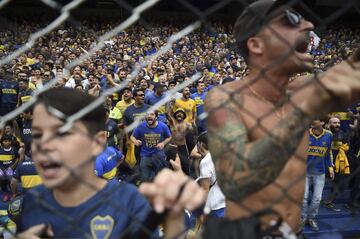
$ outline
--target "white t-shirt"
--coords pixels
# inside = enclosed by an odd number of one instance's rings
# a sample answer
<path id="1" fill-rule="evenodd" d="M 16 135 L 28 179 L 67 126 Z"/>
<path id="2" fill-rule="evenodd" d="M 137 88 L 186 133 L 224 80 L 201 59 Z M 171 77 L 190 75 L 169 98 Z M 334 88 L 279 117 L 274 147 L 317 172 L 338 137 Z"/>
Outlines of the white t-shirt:
<path id="1" fill-rule="evenodd" d="M 225 197 L 220 188 L 218 184 L 215 172 L 215 167 L 210 154 L 209 152 L 200 162 L 200 179 L 210 178 L 210 185 L 212 185 L 209 191 L 207 201 L 205 207 L 209 208 L 210 210 L 211 211 L 223 208 L 225 208 L 226 204 L 225 203 Z"/>

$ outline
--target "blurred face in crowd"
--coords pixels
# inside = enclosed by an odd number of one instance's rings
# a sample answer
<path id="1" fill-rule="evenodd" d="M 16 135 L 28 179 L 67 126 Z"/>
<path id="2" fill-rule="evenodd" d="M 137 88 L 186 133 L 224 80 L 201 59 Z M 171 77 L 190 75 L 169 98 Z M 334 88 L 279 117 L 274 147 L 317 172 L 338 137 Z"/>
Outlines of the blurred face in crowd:
<path id="1" fill-rule="evenodd" d="M 21 117 L 25 120 L 32 120 L 32 112 L 30 111 L 26 112 L 25 112 L 21 114 Z"/>
<path id="2" fill-rule="evenodd" d="M 150 126 L 154 126 L 156 123 L 157 118 L 155 112 L 151 112 L 146 114 L 146 118 L 145 118 L 148 125 Z"/>
<path id="3" fill-rule="evenodd" d="M 92 159 L 101 152 L 101 146 L 99 142 L 95 137 L 89 136 L 89 132 L 83 123 L 79 121 L 75 122 L 73 127 L 67 133 L 61 133 L 57 130 L 63 125 L 63 122 L 48 112 L 43 104 L 37 104 L 34 109 L 34 115 L 32 125 L 32 136 L 33 136 L 31 148 L 33 161 L 38 172 L 42 179 L 45 186 L 50 189 L 56 189 L 71 188 L 84 178 L 88 178 L 88 172 L 93 170 L 93 163 Z"/>
<path id="4" fill-rule="evenodd" d="M 171 83 L 170 82 L 168 86 L 169 90 L 173 89 L 176 85 L 176 83 L 172 82 Z"/>
<path id="5" fill-rule="evenodd" d="M 49 71 L 45 71 L 43 75 L 44 75 L 44 79 L 47 81 L 51 80 L 51 72 Z"/>
<path id="6" fill-rule="evenodd" d="M 221 79 L 221 75 L 218 73 L 217 72 L 214 76 L 214 80 L 215 84 L 218 84 L 216 85 L 220 84 Z"/>
<path id="7" fill-rule="evenodd" d="M 34 76 L 39 77 L 40 77 L 41 73 L 41 70 L 38 69 L 34 71 Z"/>
<path id="8" fill-rule="evenodd" d="M 311 123 L 311 128 L 317 130 L 321 130 L 324 124 L 324 122 L 320 120 L 313 120 L 312 125 Z"/>
<path id="9" fill-rule="evenodd" d="M 97 69 L 98 74 L 103 74 L 103 68 L 100 64 L 99 66 L 98 64 Z"/>
<path id="10" fill-rule="evenodd" d="M 0 143 L 2 143 L 3 148 L 8 149 L 11 147 L 11 142 L 12 144 L 11 140 L 6 139 L 8 140 L 4 140 Z"/>
<path id="11" fill-rule="evenodd" d="M 197 85 L 197 89 L 198 93 L 203 93 L 205 88 L 205 86 L 204 82 L 199 82 Z"/>
<path id="12" fill-rule="evenodd" d="M 105 105 L 110 108 L 112 107 L 112 102 L 113 104 L 112 98 L 108 96 L 107 98 L 106 96 Z"/>
<path id="13" fill-rule="evenodd" d="M 28 87 L 28 83 L 26 81 L 22 81 L 22 80 L 17 83 L 19 83 L 19 87 L 20 91 L 23 91 L 27 89 Z"/>
<path id="14" fill-rule="evenodd" d="M 77 74 L 73 76 L 73 78 L 76 84 L 81 84 L 81 82 L 82 80 L 80 75 L 78 74 Z"/>
<path id="15" fill-rule="evenodd" d="M 135 100 L 136 104 L 140 105 L 144 104 L 145 95 L 143 91 L 137 91 L 136 95 L 135 96 Z"/>
<path id="16" fill-rule="evenodd" d="M 161 74 L 158 78 L 160 84 L 165 85 L 166 85 L 167 81 L 166 76 L 164 73 L 162 76 Z"/>
<path id="17" fill-rule="evenodd" d="M 126 71 L 123 71 L 123 70 L 119 72 L 119 78 L 122 80 L 126 80 L 127 75 Z"/>
<path id="18" fill-rule="evenodd" d="M 56 83 L 55 86 L 55 87 L 60 88 L 65 87 L 66 82 L 67 82 L 66 78 L 59 78 Z"/>
<path id="19" fill-rule="evenodd" d="M 73 74 L 81 74 L 81 68 L 78 66 L 74 68 Z"/>
<path id="20" fill-rule="evenodd" d="M 125 91 L 124 89 L 123 96 L 124 100 L 126 101 L 130 101 L 132 97 L 132 92 L 130 90 L 126 89 Z"/>
<path id="21" fill-rule="evenodd" d="M 27 80 L 28 79 L 27 74 L 23 73 L 19 73 L 18 75 L 18 79 Z"/>
<path id="22" fill-rule="evenodd" d="M 4 130 L 4 134 L 8 135 L 12 135 L 13 131 L 12 127 L 10 125 L 6 125 L 8 126 L 5 126 Z"/>
<path id="23" fill-rule="evenodd" d="M 185 87 L 183 90 L 183 96 L 185 99 L 189 99 L 190 97 L 190 91 L 189 87 Z"/>
<path id="24" fill-rule="evenodd" d="M 181 67 L 180 69 L 180 73 L 179 71 L 180 75 L 185 75 L 186 73 L 186 69 L 183 67 Z"/>
<path id="25" fill-rule="evenodd" d="M 184 112 L 179 111 L 179 112 L 176 113 L 175 118 L 178 122 L 182 122 L 185 118 L 185 116 Z"/>
<path id="26" fill-rule="evenodd" d="M 74 88 L 77 90 L 81 92 L 84 92 L 84 89 L 82 85 L 78 85 Z"/>
<path id="27" fill-rule="evenodd" d="M 330 129 L 333 133 L 338 132 L 340 129 L 340 119 L 336 117 L 331 117 L 329 121 Z"/>
<path id="28" fill-rule="evenodd" d="M 144 89 L 144 90 L 148 88 L 148 84 L 146 80 L 145 79 L 141 79 L 139 87 L 142 89 Z"/>
<path id="29" fill-rule="evenodd" d="M 88 78 L 89 84 L 91 89 L 92 88 L 96 85 L 96 84 L 94 75 L 89 75 Z"/>

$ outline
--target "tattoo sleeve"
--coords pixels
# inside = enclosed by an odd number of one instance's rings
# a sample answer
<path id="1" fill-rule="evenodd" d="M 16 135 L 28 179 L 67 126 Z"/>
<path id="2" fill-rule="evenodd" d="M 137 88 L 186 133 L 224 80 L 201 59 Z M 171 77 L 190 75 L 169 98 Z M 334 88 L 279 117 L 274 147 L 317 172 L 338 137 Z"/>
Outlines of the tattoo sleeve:
<path id="1" fill-rule="evenodd" d="M 220 186 L 227 198 L 233 201 L 240 201 L 249 195 L 258 191 L 274 181 L 278 176 L 288 160 L 293 155 L 311 122 L 311 118 L 298 109 L 296 109 L 289 115 L 285 119 L 281 120 L 273 130 L 269 132 L 267 136 L 250 143 L 248 141 L 248 132 L 239 115 L 227 108 L 225 115 L 223 109 L 220 115 L 225 116 L 221 122 L 213 118 L 218 114 L 209 114 L 208 134 L 209 140 L 209 148 L 216 167 L 217 176 Z"/>

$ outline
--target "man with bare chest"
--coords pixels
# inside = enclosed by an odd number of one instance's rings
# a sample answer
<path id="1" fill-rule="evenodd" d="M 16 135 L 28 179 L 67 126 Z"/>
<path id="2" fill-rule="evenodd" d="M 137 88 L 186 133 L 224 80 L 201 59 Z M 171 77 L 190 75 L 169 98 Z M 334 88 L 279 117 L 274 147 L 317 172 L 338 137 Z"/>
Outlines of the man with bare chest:
<path id="1" fill-rule="evenodd" d="M 355 55 L 301 86 L 288 97 L 286 93 L 290 78 L 297 73 L 312 71 L 313 65 L 312 57 L 307 51 L 313 24 L 305 19 L 284 0 L 260 0 L 251 4 L 241 14 L 234 25 L 234 35 L 239 52 L 245 59 L 250 70 L 248 75 L 243 81 L 235 81 L 220 87 L 215 87 L 207 96 L 205 106 L 208 116 L 209 149 L 215 164 L 219 184 L 227 199 L 226 224 L 218 221 L 213 223 L 209 220 L 204 233 L 205 238 L 244 238 L 279 238 L 293 236 L 299 232 L 300 210 L 304 192 L 304 182 L 306 170 L 306 156 L 308 141 L 306 134 L 312 120 L 318 118 L 339 107 L 348 105 L 359 100 L 360 86 L 360 63 L 356 61 Z M 281 223 L 270 230 L 276 220 Z M 257 223 L 261 224 L 261 230 L 256 230 Z"/>
<path id="2" fill-rule="evenodd" d="M 175 109 L 177 110 L 173 113 L 172 114 L 173 110 L 170 106 L 168 113 L 168 118 L 170 127 L 172 134 L 172 139 L 171 143 L 177 147 L 177 151 L 179 155 L 181 163 L 182 170 L 186 173 L 185 174 L 189 175 L 190 168 L 189 157 L 189 151 L 186 144 L 186 136 L 189 132 L 193 130 L 193 128 L 191 124 L 187 122 L 184 121 L 186 117 L 186 111 L 181 108 Z"/>

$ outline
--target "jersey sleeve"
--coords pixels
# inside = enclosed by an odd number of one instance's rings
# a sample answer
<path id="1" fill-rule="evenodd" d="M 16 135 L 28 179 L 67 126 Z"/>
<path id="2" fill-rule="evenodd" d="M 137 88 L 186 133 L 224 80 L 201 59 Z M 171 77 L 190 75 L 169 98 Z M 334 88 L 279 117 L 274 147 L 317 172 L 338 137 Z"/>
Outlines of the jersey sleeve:
<path id="1" fill-rule="evenodd" d="M 94 168 L 94 172 L 96 176 L 101 177 L 104 173 L 104 165 L 102 163 L 102 159 L 101 161 L 102 154 L 101 154 L 96 158 Z"/>

